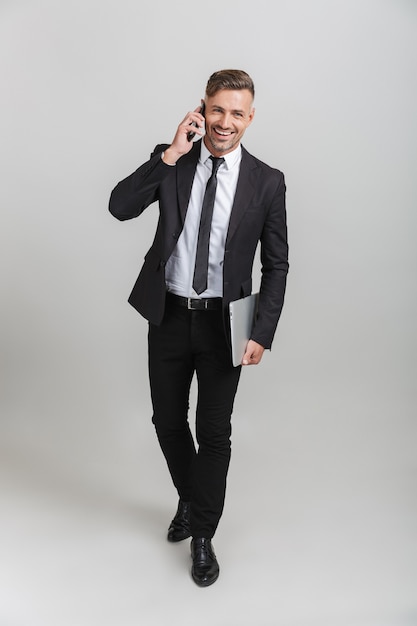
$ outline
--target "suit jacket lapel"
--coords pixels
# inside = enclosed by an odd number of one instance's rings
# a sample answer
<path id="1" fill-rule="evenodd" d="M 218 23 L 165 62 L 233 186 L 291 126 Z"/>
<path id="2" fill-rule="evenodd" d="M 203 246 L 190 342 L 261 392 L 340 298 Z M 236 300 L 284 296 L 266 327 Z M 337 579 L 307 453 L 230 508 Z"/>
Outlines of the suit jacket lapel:
<path id="1" fill-rule="evenodd" d="M 256 172 L 257 166 L 251 155 L 242 147 L 242 156 L 237 186 L 230 219 L 227 237 L 227 243 L 232 238 L 247 209 L 250 205 L 252 201 L 256 186 Z M 201 146 L 201 139 L 193 145 L 192 150 L 181 158 L 177 163 L 177 182 L 178 202 L 182 223 L 184 223 L 189 201 L 197 163 L 200 156 Z"/>
<path id="2" fill-rule="evenodd" d="M 178 201 L 182 222 L 184 223 L 185 218 L 191 193 L 192 186 L 197 165 L 198 160 L 200 156 L 200 150 L 201 140 L 198 140 L 193 146 L 192 150 L 181 158 L 177 163 L 177 183 Z"/>
<path id="3" fill-rule="evenodd" d="M 242 156 L 239 175 L 229 225 L 227 237 L 228 244 L 235 232 L 247 209 L 251 204 L 255 190 L 256 171 L 257 165 L 249 153 L 242 147 Z"/>

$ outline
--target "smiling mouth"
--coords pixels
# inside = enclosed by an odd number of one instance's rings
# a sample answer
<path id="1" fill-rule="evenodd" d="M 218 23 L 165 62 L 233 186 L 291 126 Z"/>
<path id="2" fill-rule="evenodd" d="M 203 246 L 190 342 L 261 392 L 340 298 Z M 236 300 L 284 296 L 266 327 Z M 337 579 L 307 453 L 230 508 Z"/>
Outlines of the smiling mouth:
<path id="1" fill-rule="evenodd" d="M 214 128 L 215 133 L 220 136 L 223 137 L 229 137 L 233 134 L 232 133 L 231 131 L 221 131 L 220 129 Z"/>

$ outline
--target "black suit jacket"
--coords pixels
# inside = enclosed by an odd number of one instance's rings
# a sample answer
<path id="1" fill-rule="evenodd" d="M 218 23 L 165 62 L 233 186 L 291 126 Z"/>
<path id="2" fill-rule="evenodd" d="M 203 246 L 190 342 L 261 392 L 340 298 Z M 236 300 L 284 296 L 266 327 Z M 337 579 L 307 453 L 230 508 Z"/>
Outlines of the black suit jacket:
<path id="1" fill-rule="evenodd" d="M 227 234 L 223 270 L 223 300 L 226 313 L 230 301 L 249 295 L 252 290 L 252 270 L 255 252 L 260 240 L 262 273 L 257 317 L 251 338 L 268 349 L 271 345 L 283 304 L 288 268 L 288 252 L 285 201 L 285 185 L 283 173 L 265 164 L 248 153 L 242 146 L 242 157 L 238 181 Z M 158 145 L 148 161 L 132 174 L 120 182 L 111 193 L 109 208 L 111 213 L 121 221 L 139 216 L 153 201 L 159 201 L 159 219 L 154 240 L 146 255 L 143 266 L 129 298 L 130 304 L 153 324 L 160 325 L 164 314 L 166 290 L 165 281 L 165 265 L 174 249 L 183 228 L 195 172 L 200 153 L 200 141 L 194 143 L 190 152 L 179 159 L 174 167 L 162 162 L 161 153 L 168 145 Z"/>

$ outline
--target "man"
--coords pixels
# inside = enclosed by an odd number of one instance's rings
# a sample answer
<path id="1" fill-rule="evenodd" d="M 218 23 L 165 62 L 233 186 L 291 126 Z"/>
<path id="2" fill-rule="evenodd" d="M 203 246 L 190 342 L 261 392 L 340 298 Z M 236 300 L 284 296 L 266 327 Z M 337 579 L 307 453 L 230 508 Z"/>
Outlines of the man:
<path id="1" fill-rule="evenodd" d="M 241 368 L 232 366 L 228 320 L 228 303 L 251 294 L 252 287 L 252 267 L 257 244 L 261 242 L 262 273 L 257 316 L 242 364 L 255 365 L 261 361 L 264 350 L 270 348 L 283 304 L 288 266 L 284 178 L 281 172 L 268 166 L 249 154 L 240 143 L 254 116 L 254 86 L 249 74 L 239 70 L 222 70 L 209 77 L 202 106 L 187 114 L 178 127 L 172 143 L 157 146 L 148 161 L 116 186 L 111 195 L 110 211 L 119 220 L 135 218 L 154 201 L 159 201 L 159 219 L 154 240 L 128 301 L 149 321 L 149 372 L 154 424 L 158 439 L 179 497 L 178 509 L 168 531 L 168 541 L 180 541 L 191 536 L 192 577 L 199 586 L 205 587 L 217 581 L 220 569 L 211 543 L 223 510 L 230 454 L 231 416 Z M 188 421 L 189 386 L 195 373 L 199 384 L 196 417 L 197 451 Z M 203 124 L 205 128 L 204 140 L 190 141 L 190 133 L 203 136 Z"/>

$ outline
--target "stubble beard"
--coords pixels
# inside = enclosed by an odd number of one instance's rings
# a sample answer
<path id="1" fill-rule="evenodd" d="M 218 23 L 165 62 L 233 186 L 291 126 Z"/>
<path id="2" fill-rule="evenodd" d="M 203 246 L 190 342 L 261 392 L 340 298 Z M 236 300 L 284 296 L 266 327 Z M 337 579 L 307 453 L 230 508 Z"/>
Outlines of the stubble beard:
<path id="1" fill-rule="evenodd" d="M 238 142 L 234 140 L 234 135 L 233 137 L 229 142 L 225 143 L 217 143 L 215 139 L 210 135 L 209 134 L 208 138 L 210 145 L 213 149 L 214 150 L 218 152 L 223 152 L 230 151 L 234 148 L 235 148 Z"/>

